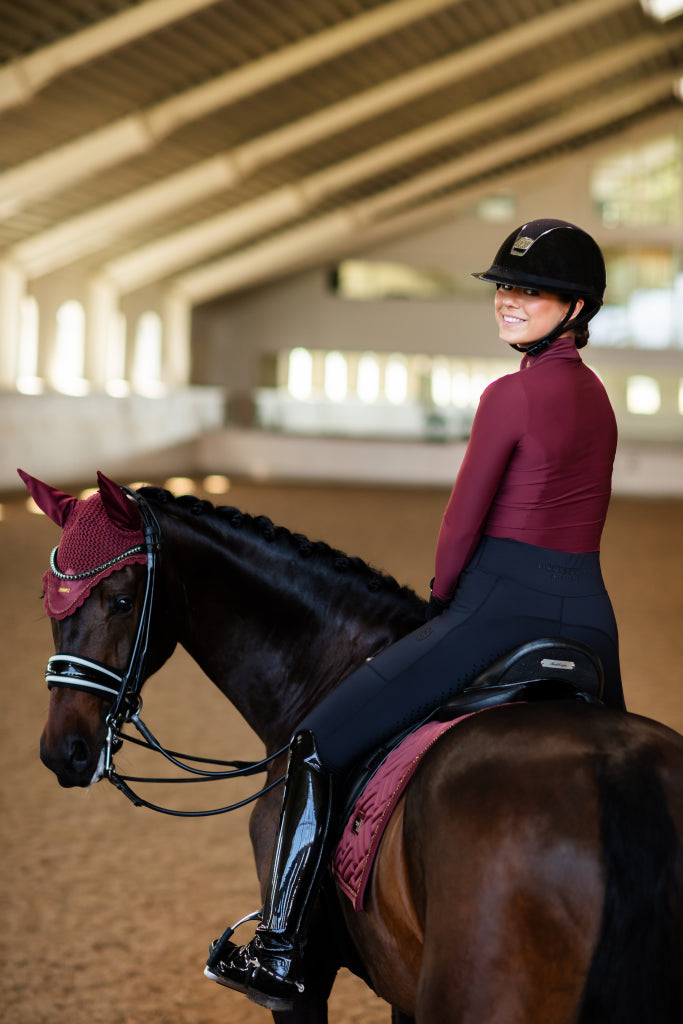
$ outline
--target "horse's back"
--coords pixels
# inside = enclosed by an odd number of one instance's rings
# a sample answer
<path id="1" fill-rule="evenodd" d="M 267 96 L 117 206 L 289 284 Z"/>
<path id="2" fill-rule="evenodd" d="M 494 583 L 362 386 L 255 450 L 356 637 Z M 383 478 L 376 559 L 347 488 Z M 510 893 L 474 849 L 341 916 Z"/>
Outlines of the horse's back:
<path id="1" fill-rule="evenodd" d="M 378 992 L 403 1011 L 431 1024 L 486 1024 L 494 1021 L 576 1023 L 594 952 L 601 940 L 605 884 L 603 815 L 606 791 L 601 778 L 631 786 L 633 774 L 656 779 L 674 830 L 679 872 L 683 831 L 683 739 L 671 730 L 642 718 L 578 704 L 510 705 L 470 717 L 439 741 L 424 758 L 383 841 L 364 910 L 350 927 L 370 949 Z M 624 833 L 642 836 L 636 804 L 622 813 Z"/>

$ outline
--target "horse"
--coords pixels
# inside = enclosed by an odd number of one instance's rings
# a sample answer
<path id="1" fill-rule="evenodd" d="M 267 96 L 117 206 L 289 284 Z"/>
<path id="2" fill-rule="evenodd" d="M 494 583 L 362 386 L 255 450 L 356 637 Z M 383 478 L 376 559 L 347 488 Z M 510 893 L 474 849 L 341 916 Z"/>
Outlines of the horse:
<path id="1" fill-rule="evenodd" d="M 272 1014 L 277 1024 L 326 1024 L 328 997 L 340 965 L 350 966 L 390 1005 L 393 1024 L 679 1024 L 683 1017 L 683 736 L 655 721 L 592 703 L 551 701 L 502 705 L 467 717 L 427 750 L 384 835 L 363 911 L 354 911 L 346 897 L 326 884 L 306 947 L 305 990 L 291 1012 Z M 41 758 L 63 787 L 88 786 L 106 777 L 117 782 L 111 759 L 122 741 L 121 723 L 136 718 L 141 686 L 181 644 L 254 730 L 265 750 L 266 783 L 252 810 L 249 829 L 259 881 L 265 886 L 279 813 L 281 776 L 288 742 L 301 718 L 355 667 L 425 621 L 425 601 L 357 558 L 230 507 L 148 486 L 130 492 L 99 474 L 99 494 L 107 515 L 145 537 L 141 560 L 106 567 L 67 616 L 52 619 L 55 654 L 48 664 L 49 712 L 41 740 Z M 63 528 L 76 500 L 22 473 L 36 502 Z M 342 927 L 330 927 L 331 906 Z M 85 517 L 82 542 L 90 541 Z"/>

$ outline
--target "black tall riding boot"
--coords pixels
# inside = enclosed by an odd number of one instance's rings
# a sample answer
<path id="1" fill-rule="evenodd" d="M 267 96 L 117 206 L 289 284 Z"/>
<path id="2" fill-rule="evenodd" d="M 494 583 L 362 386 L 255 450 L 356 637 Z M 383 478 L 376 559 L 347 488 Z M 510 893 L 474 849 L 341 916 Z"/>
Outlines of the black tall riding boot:
<path id="1" fill-rule="evenodd" d="M 290 1010 L 298 993 L 302 993 L 301 961 L 305 930 L 326 858 L 331 809 L 332 777 L 320 762 L 313 734 L 308 730 L 295 735 L 291 745 L 279 827 L 264 906 L 254 938 L 241 948 L 230 941 L 233 929 L 229 928 L 211 947 L 205 975 L 225 986 L 245 993 L 253 1002 L 272 1010 Z"/>

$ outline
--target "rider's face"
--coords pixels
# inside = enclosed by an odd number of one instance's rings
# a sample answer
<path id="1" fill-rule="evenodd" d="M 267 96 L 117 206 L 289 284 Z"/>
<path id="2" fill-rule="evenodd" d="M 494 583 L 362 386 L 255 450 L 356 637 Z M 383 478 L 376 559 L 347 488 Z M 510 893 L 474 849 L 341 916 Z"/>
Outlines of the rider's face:
<path id="1" fill-rule="evenodd" d="M 553 330 L 566 315 L 570 307 L 570 303 L 562 299 L 556 294 L 513 285 L 502 284 L 497 287 L 495 298 L 495 314 L 501 340 L 507 343 L 527 347 Z M 583 305 L 582 300 L 577 300 L 576 314 Z"/>

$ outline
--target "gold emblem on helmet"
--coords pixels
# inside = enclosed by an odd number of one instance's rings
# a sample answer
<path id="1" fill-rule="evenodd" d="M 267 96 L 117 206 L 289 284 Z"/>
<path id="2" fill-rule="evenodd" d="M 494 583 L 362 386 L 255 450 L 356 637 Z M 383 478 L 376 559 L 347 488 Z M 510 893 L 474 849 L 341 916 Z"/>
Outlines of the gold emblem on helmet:
<path id="1" fill-rule="evenodd" d="M 535 239 L 523 235 L 519 235 L 514 242 L 511 249 L 511 254 L 518 255 L 523 255 L 533 243 Z"/>

